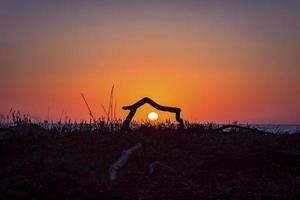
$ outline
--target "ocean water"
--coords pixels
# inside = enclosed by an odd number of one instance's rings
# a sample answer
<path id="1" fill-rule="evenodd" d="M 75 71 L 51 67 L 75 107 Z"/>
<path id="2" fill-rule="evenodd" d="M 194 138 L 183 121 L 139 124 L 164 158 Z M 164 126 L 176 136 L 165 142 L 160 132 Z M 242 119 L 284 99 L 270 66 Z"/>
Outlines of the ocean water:
<path id="1" fill-rule="evenodd" d="M 256 128 L 256 129 L 272 133 L 277 134 L 283 134 L 288 133 L 286 134 L 300 133 L 300 124 L 235 124 L 235 125 L 252 128 Z M 228 124 L 215 124 L 214 128 L 217 128 Z M 230 127 L 229 129 L 223 130 L 226 131 L 230 131 Z"/>
<path id="2" fill-rule="evenodd" d="M 252 124 L 251 127 L 254 127 L 260 130 L 262 130 L 273 133 L 300 133 L 300 123 L 299 125 L 289 124 Z"/>

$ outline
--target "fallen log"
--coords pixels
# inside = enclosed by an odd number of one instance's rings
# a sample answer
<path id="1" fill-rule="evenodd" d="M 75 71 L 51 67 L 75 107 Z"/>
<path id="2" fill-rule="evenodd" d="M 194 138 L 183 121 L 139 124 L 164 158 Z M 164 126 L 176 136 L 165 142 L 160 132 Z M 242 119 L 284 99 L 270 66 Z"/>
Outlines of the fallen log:
<path id="1" fill-rule="evenodd" d="M 256 128 L 253 128 L 241 126 L 232 124 L 228 124 L 230 125 L 224 125 L 218 128 L 214 129 L 216 131 L 222 131 L 229 128 L 234 128 L 239 129 L 246 130 L 254 132 L 268 134 L 273 134 L 271 133 L 266 131 L 260 130 Z"/>
<path id="2" fill-rule="evenodd" d="M 130 148 L 122 152 L 120 157 L 119 158 L 109 169 L 109 180 L 112 181 L 116 180 L 118 171 L 121 168 L 126 164 L 130 156 L 136 151 L 142 147 L 142 145 L 141 143 L 137 143 L 137 144 Z"/>

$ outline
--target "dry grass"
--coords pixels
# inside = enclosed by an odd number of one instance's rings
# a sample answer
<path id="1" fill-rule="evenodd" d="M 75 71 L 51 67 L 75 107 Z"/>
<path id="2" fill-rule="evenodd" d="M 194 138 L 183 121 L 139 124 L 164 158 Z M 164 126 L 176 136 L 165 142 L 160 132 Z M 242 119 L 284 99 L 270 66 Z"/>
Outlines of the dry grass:
<path id="1" fill-rule="evenodd" d="M 73 123 L 65 124 L 65 129 L 54 128 L 49 130 L 30 125 L 26 134 L 17 134 L 25 131 L 25 124 L 14 126 L 20 128 L 1 128 L 0 133 L 11 134 L 15 136 L 0 140 L 0 199 L 8 199 L 12 198 L 23 199 L 181 199 L 300 199 L 300 134 L 270 135 L 256 133 L 249 131 L 234 130 L 225 133 L 213 131 L 213 124 L 202 125 L 188 124 L 185 130 L 177 130 L 175 125 L 170 122 L 156 125 L 147 124 L 129 133 L 119 132 L 120 123 L 110 124 L 99 121 L 97 126 L 86 123 L 78 126 L 86 127 L 80 129 Z M 141 141 L 144 147 L 130 158 L 127 165 L 120 170 L 118 182 L 114 183 L 107 182 L 107 171 L 109 167 L 118 157 L 122 151 Z M 148 172 L 148 165 L 154 161 L 158 161 L 175 169 L 176 173 L 159 168 L 152 176 Z"/>

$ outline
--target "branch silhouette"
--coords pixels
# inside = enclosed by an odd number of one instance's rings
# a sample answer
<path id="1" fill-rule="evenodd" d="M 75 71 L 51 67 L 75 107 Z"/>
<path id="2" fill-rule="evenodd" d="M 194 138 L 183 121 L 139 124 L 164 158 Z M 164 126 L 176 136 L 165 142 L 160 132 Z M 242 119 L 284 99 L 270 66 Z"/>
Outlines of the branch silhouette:
<path id="1" fill-rule="evenodd" d="M 130 111 L 122 125 L 122 130 L 130 130 L 130 129 L 129 125 L 137 110 L 140 107 L 147 103 L 152 106 L 158 110 L 162 111 L 171 112 L 176 114 L 176 121 L 180 123 L 179 124 L 180 128 L 183 128 L 183 120 L 180 116 L 181 109 L 179 108 L 174 107 L 164 106 L 158 104 L 154 101 L 148 97 L 145 97 L 134 104 L 129 106 L 123 106 L 122 109 L 124 110 L 128 110 Z"/>

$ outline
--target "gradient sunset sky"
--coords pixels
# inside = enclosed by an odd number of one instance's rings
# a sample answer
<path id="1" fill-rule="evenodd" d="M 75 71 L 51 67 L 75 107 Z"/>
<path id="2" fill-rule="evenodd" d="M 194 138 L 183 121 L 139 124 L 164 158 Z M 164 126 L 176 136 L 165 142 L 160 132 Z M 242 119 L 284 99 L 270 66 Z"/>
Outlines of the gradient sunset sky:
<path id="1" fill-rule="evenodd" d="M 104 114 L 101 108 L 101 103 L 107 107 L 111 85 L 115 84 L 115 97 L 117 101 L 117 116 L 123 118 L 128 112 L 121 110 L 121 106 L 131 104 L 146 96 L 164 105 L 181 107 L 183 119 L 200 122 L 224 122 L 235 121 L 253 123 L 300 123 L 300 1 L 295 0 L 203 1 L 186 0 L 182 1 L 125 1 L 86 1 L 4 0 L 0 0 L 0 113 L 8 113 L 11 108 L 29 114 L 36 120 L 52 119 L 56 120 L 65 115 L 77 120 L 88 120 L 89 116 L 79 93 L 84 93 L 94 113 L 98 117 Z M 152 109 L 149 105 L 138 112 L 136 119 L 143 119 Z M 166 114 L 162 117 L 175 118 L 170 114 Z"/>

